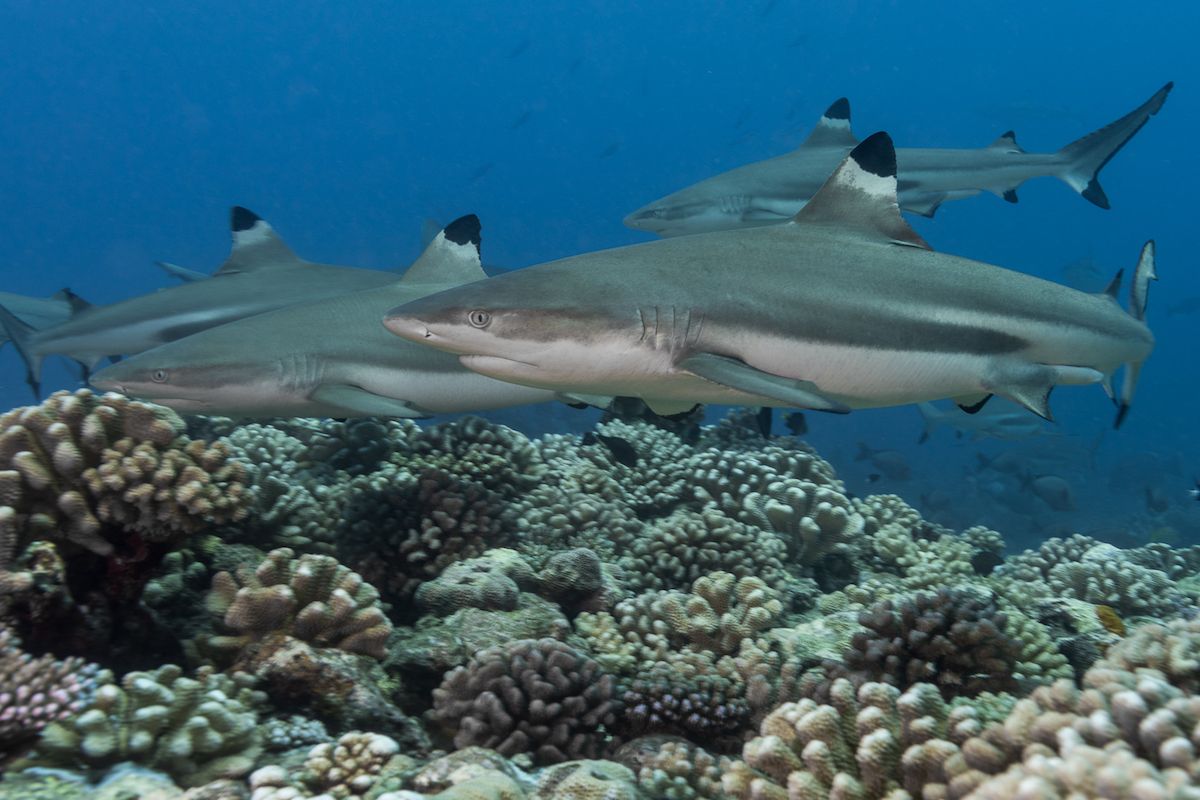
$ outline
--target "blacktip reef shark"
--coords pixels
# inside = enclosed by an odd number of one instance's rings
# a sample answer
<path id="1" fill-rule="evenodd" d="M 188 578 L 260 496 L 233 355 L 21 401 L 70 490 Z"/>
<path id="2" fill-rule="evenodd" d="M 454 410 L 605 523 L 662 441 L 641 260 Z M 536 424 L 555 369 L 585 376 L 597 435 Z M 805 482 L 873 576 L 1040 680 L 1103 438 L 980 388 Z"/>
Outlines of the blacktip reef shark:
<path id="1" fill-rule="evenodd" d="M 1016 189 L 1028 179 L 1054 174 L 1095 205 L 1109 209 L 1108 199 L 1098 181 L 1099 172 L 1162 106 L 1174 84 L 1168 83 L 1138 108 L 1114 122 L 1063 147 L 1055 153 L 1028 153 L 1018 146 L 1011 130 L 986 147 L 974 149 L 899 148 L 896 152 L 900 209 L 931 218 L 942 202 L 974 196 L 988 190 L 1010 202 L 1017 202 Z M 843 97 L 829 107 L 805 141 L 792 152 L 731 170 L 675 192 L 628 215 L 623 224 L 664 237 L 784 223 L 798 213 L 847 154 L 860 142 L 851 132 L 849 102 Z"/>
<path id="2" fill-rule="evenodd" d="M 264 220 L 245 208 L 234 207 L 231 213 L 232 253 L 213 275 L 106 305 L 91 306 L 77 311 L 69 320 L 39 331 L 0 305 L 0 322 L 26 363 L 28 384 L 39 395 L 41 366 L 46 355 L 63 354 L 81 363 L 90 371 L 105 357 L 135 354 L 205 329 L 286 306 L 385 285 L 396 280 L 396 273 L 308 262 L 296 255 Z"/>
<path id="3" fill-rule="evenodd" d="M 352 417 L 375 416 L 419 418 L 436 414 L 512 407 L 558 399 L 568 403 L 595 402 L 605 406 L 610 399 L 567 397 L 557 392 L 493 380 L 464 368 L 455 356 L 399 339 L 384 329 L 379 318 L 394 305 L 486 277 L 480 262 L 480 228 L 477 216 L 460 218 L 435 234 L 417 261 L 400 277 L 387 286 L 276 310 L 203 331 L 123 360 L 97 372 L 90 381 L 98 389 L 121 392 L 187 413 L 249 417 Z"/>
<path id="4" fill-rule="evenodd" d="M 838 412 L 950 398 L 968 408 L 980 408 L 990 395 L 1001 395 L 1050 420 L 1048 397 L 1054 386 L 1102 383 L 1111 396 L 1114 371 L 1127 364 L 1117 423 L 1123 419 L 1132 399 L 1142 363 L 1154 349 L 1154 338 L 1144 321 L 1147 282 L 1155 277 L 1153 243 L 1145 246 L 1134 277 L 1128 314 L 1114 301 L 1115 290 L 1094 295 L 1003 268 L 933 251 L 901 216 L 896 197 L 896 161 L 890 137 L 880 132 L 858 145 L 793 221 L 782 225 L 661 240 L 576 256 L 530 267 L 423 298 L 391 310 L 383 322 L 395 334 L 458 355 L 465 366 L 490 377 L 558 391 L 641 397 L 658 415 L 675 415 L 699 403 L 787 407 Z"/>
<path id="5" fill-rule="evenodd" d="M 0 291 L 0 304 L 27 325 L 38 329 L 62 323 L 69 319 L 76 310 L 88 304 L 65 288 L 45 298 L 35 297 Z M 9 341 L 7 333 L 0 326 L 0 346 Z"/>

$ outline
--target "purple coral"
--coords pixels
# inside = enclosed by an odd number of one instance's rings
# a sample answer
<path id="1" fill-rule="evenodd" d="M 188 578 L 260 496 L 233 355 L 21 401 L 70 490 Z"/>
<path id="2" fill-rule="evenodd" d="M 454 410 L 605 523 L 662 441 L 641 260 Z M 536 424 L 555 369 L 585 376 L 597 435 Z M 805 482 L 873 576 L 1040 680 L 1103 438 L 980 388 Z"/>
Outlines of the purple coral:
<path id="1" fill-rule="evenodd" d="M 17 648 L 8 629 L 0 627 L 0 765 L 20 756 L 31 747 L 46 725 L 81 709 L 86 703 L 95 686 L 96 665 L 87 663 L 76 657 L 57 662 L 50 654 L 35 658 Z"/>
<path id="2" fill-rule="evenodd" d="M 595 758 L 606 738 L 600 726 L 613 724 L 620 704 L 614 697 L 614 677 L 602 672 L 596 662 L 556 639 L 522 640 L 478 652 L 468 665 L 448 672 L 441 686 L 434 691 L 434 712 L 442 722 L 457 729 L 454 747 L 483 746 L 508 757 L 528 751 L 541 765 L 576 759 Z"/>

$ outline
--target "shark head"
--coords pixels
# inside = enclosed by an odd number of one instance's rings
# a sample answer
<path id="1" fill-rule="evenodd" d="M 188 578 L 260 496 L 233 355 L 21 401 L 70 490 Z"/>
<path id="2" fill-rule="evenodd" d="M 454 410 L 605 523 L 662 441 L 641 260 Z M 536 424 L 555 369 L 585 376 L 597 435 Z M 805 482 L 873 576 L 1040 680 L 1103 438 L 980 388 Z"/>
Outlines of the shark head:
<path id="1" fill-rule="evenodd" d="M 255 409 L 263 405 L 273 384 L 277 384 L 260 363 L 248 364 L 241 368 L 222 357 L 196 358 L 190 342 L 182 340 L 122 360 L 94 373 L 88 382 L 96 389 L 121 393 L 134 398 L 150 401 L 182 412 L 208 414 L 212 408 L 220 406 L 222 414 L 231 414 L 233 408 L 248 416 L 256 416 Z"/>

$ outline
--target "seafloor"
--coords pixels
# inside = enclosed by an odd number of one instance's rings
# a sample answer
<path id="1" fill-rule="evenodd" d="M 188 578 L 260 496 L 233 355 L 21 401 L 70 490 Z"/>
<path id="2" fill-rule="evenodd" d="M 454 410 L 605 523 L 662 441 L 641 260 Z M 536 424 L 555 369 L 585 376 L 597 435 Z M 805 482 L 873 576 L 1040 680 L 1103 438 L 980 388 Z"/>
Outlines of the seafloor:
<path id="1" fill-rule="evenodd" d="M 547 435 L 538 440 L 473 417 L 422 428 L 410 421 L 280 421 L 250 425 L 217 418 L 182 418 L 166 409 L 84 390 L 0 415 L 0 746 L 7 765 L 0 798 L 453 798 L 457 800 L 602 800 L 724 798 L 743 800 L 1171 800 L 1200 797 L 1200 579 L 1200 549 L 1154 544 L 1126 550 L 1079 535 L 1008 554 L 1002 533 L 978 527 L 956 532 L 930 522 L 896 495 L 851 496 L 820 455 L 792 436 L 763 437 L 746 414 L 706 427 L 612 419 L 588 436 Z"/>

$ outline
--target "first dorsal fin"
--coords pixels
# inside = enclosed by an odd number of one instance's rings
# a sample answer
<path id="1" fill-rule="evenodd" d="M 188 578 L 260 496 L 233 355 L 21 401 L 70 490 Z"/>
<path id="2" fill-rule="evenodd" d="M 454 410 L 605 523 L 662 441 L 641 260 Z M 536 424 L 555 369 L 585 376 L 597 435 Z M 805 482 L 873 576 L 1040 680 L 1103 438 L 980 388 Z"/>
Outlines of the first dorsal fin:
<path id="1" fill-rule="evenodd" d="M 927 249 L 932 249 L 909 225 L 901 215 L 897 201 L 896 160 L 894 147 L 888 133 L 878 132 L 862 142 L 846 157 L 817 193 L 794 218 L 793 222 L 831 224 L 874 238 L 882 238 L 890 243 Z"/>
<path id="2" fill-rule="evenodd" d="M 1104 291 L 1103 294 L 1111 299 L 1115 302 L 1119 302 L 1119 295 L 1123 279 L 1123 269 L 1119 269 L 1114 277 Z"/>
<path id="3" fill-rule="evenodd" d="M 1007 152 L 1022 153 L 1026 152 L 1017 144 L 1014 131 L 1010 130 L 1003 134 L 989 145 L 987 149 L 999 149 Z"/>
<path id="4" fill-rule="evenodd" d="M 855 146 L 860 142 L 851 131 L 849 99 L 843 97 L 836 101 L 827 109 L 805 141 L 800 145 L 800 149 L 808 148 L 829 147 L 843 148 Z"/>
<path id="5" fill-rule="evenodd" d="M 441 284 L 458 285 L 483 280 L 487 277 L 481 266 L 481 224 L 477 215 L 471 214 L 455 220 L 437 233 L 418 259 L 402 276 L 401 281 L 406 284 Z"/>
<path id="6" fill-rule="evenodd" d="M 309 263 L 296 255 L 274 231 L 270 224 L 249 210 L 235 205 L 231 210 L 230 225 L 232 237 L 232 248 L 230 256 L 213 275 L 242 273 L 267 269 L 286 269 Z"/>

